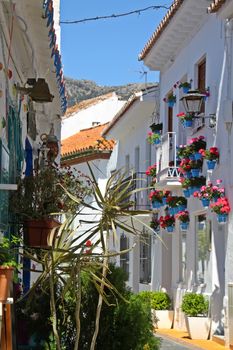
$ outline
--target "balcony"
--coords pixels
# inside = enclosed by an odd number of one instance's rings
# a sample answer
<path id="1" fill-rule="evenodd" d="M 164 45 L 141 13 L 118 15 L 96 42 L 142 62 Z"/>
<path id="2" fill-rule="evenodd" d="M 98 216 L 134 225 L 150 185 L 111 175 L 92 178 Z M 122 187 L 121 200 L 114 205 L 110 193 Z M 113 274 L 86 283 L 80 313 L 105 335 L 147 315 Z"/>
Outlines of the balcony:
<path id="1" fill-rule="evenodd" d="M 176 150 L 177 152 L 177 136 L 175 132 L 168 132 L 161 136 L 161 142 L 156 151 L 157 175 L 157 182 L 155 186 L 158 188 L 166 188 L 173 189 L 181 187 L 179 180 L 180 174 L 178 170 L 177 157 Z"/>

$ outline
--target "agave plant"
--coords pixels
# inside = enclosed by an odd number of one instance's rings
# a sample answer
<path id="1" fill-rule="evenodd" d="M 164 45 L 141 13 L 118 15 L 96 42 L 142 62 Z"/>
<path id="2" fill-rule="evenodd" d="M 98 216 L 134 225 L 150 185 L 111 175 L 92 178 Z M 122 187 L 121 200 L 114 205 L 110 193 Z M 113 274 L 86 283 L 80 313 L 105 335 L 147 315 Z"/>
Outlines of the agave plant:
<path id="1" fill-rule="evenodd" d="M 107 302 L 106 294 L 106 290 L 109 289 L 114 293 L 118 293 L 114 287 L 107 279 L 108 266 L 110 257 L 125 253 L 132 249 L 133 246 L 126 250 L 114 253 L 110 252 L 109 245 L 109 239 L 115 240 L 117 236 L 117 230 L 118 228 L 128 233 L 140 237 L 140 231 L 135 228 L 135 223 L 140 221 L 137 215 L 149 213 L 151 211 L 141 210 L 133 210 L 134 203 L 131 199 L 136 192 L 144 189 L 135 189 L 135 183 L 140 179 L 136 179 L 132 176 L 125 179 L 127 175 L 119 171 L 112 175 L 107 182 L 104 194 L 100 189 L 91 168 L 88 164 L 91 177 L 92 191 L 94 198 L 93 204 L 76 197 L 63 188 L 70 198 L 79 204 L 80 211 L 78 215 L 86 208 L 90 209 L 98 219 L 84 232 L 80 230 L 80 226 L 75 226 L 74 223 L 77 216 L 71 214 L 61 226 L 51 232 L 49 240 L 50 249 L 42 250 L 36 256 L 33 251 L 27 251 L 26 256 L 42 265 L 43 268 L 32 290 L 38 285 L 42 285 L 49 280 L 49 284 L 51 303 L 51 313 L 53 325 L 53 331 L 57 349 L 61 350 L 61 340 L 59 335 L 57 317 L 56 302 L 54 286 L 59 281 L 63 287 L 62 295 L 65 296 L 71 285 L 76 287 L 76 307 L 75 311 L 76 325 L 76 338 L 74 350 L 78 349 L 80 329 L 81 281 L 81 271 L 88 271 L 99 293 L 99 298 L 96 313 L 95 329 L 90 347 L 90 350 L 94 350 L 99 330 L 99 324 L 101 309 L 104 301 Z M 101 276 L 95 272 L 101 268 Z M 152 230 L 149 226 L 145 225 L 148 230 Z"/>

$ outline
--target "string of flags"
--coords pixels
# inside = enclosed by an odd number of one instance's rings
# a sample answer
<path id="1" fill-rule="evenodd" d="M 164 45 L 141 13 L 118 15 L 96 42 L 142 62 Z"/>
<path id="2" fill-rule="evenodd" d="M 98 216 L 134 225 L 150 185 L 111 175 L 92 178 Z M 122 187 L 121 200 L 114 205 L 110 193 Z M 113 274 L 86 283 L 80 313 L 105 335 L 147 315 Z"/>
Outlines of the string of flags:
<path id="1" fill-rule="evenodd" d="M 51 52 L 51 58 L 53 58 L 55 67 L 56 73 L 57 84 L 59 89 L 59 93 L 61 101 L 61 109 L 64 114 L 67 108 L 67 98 L 66 93 L 64 76 L 62 66 L 61 56 L 58 48 L 56 35 L 54 25 L 54 13 L 53 0 L 44 0 L 43 4 L 44 12 L 44 16 L 47 21 L 47 27 L 49 28 L 49 32 L 48 37 L 49 35 L 50 42 L 49 46 L 52 51 Z"/>

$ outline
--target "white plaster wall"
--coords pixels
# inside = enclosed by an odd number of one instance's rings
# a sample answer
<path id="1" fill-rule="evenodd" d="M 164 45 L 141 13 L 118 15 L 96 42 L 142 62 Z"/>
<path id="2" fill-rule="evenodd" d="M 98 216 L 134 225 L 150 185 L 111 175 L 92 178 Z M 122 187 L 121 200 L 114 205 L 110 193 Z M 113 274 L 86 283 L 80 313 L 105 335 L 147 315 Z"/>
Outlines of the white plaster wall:
<path id="1" fill-rule="evenodd" d="M 65 139 L 83 129 L 92 127 L 92 122 L 99 122 L 102 124 L 106 123 L 113 119 L 115 115 L 124 104 L 126 102 L 118 100 L 118 98 L 114 93 L 113 96 L 103 101 L 101 101 L 85 109 L 81 109 L 81 110 L 68 117 L 63 118 L 62 123 L 61 139 Z"/>
<path id="2" fill-rule="evenodd" d="M 223 179 L 223 184 L 226 189 L 226 195 L 230 201 L 232 208 L 233 202 L 233 182 L 231 174 L 233 161 L 232 156 L 232 139 L 230 123 L 227 130 L 223 119 L 232 119 L 232 110 L 231 116 L 227 115 L 224 107 L 226 98 L 229 98 L 232 104 L 233 97 L 232 92 L 232 72 L 229 67 L 232 65 L 232 49 L 227 60 L 224 57 L 225 33 L 224 22 L 214 15 L 212 15 L 196 35 L 192 39 L 187 46 L 180 51 L 170 68 L 161 72 L 161 79 L 160 84 L 161 94 L 161 106 L 160 110 L 161 120 L 164 121 L 166 130 L 166 105 L 162 100 L 172 88 L 177 97 L 177 101 L 173 109 L 174 114 L 173 125 L 174 131 L 179 133 L 178 139 L 188 139 L 200 135 L 204 135 L 207 139 L 207 148 L 214 145 L 218 147 L 220 151 L 220 162 L 216 170 L 208 173 L 204 167 L 204 172 L 209 180 L 214 181 L 219 178 Z M 232 236 L 233 228 L 233 223 L 232 212 L 229 216 L 229 224 L 223 227 L 219 226 L 216 221 L 215 215 L 208 211 L 208 219 L 212 221 L 212 246 L 210 254 L 210 260 L 206 277 L 206 286 L 201 287 L 207 293 L 212 294 L 212 302 L 213 322 L 212 333 L 217 328 L 223 330 L 222 319 L 223 300 L 224 294 L 227 294 L 226 284 L 233 281 L 233 272 L 232 268 L 233 258 L 233 240 Z M 179 100 L 182 96 L 181 90 L 173 88 L 173 85 L 184 77 L 188 80 L 193 79 L 192 88 L 197 88 L 197 75 L 196 64 L 205 56 L 206 58 L 206 87 L 210 86 L 210 96 L 207 100 L 205 106 L 205 114 L 217 113 L 217 126 L 215 129 L 203 128 L 197 132 L 180 128 L 176 114 L 185 110 Z M 186 288 L 190 289 L 197 288 L 195 279 L 196 263 L 196 248 L 194 217 L 203 209 L 200 203 L 195 199 L 190 199 L 188 205 L 188 209 L 191 214 L 191 218 L 190 227 L 187 233 L 187 278 L 185 282 Z M 177 289 L 179 278 L 177 266 L 179 263 L 179 247 L 178 240 L 180 239 L 178 235 L 174 235 L 172 246 L 173 263 L 172 274 L 172 288 Z M 229 87 L 228 80 L 229 73 L 230 75 L 231 87 Z M 161 259 L 160 264 L 164 263 Z"/>

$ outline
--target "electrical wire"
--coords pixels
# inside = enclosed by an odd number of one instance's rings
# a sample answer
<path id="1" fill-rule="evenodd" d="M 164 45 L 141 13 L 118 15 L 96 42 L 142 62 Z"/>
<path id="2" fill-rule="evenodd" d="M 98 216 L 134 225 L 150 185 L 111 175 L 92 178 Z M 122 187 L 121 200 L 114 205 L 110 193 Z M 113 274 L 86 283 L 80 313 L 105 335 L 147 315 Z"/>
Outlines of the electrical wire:
<path id="1" fill-rule="evenodd" d="M 170 7 L 163 5 L 153 5 L 155 6 L 151 6 L 144 8 L 140 9 L 131 11 L 129 12 L 118 14 L 114 14 L 110 15 L 93 17 L 84 19 L 76 20 L 70 20 L 60 21 L 60 24 L 74 24 L 83 23 L 88 21 L 92 21 L 105 19 L 109 19 L 122 17 L 131 15 L 136 14 L 140 15 L 143 12 L 151 10 L 166 9 L 167 11 Z"/>

